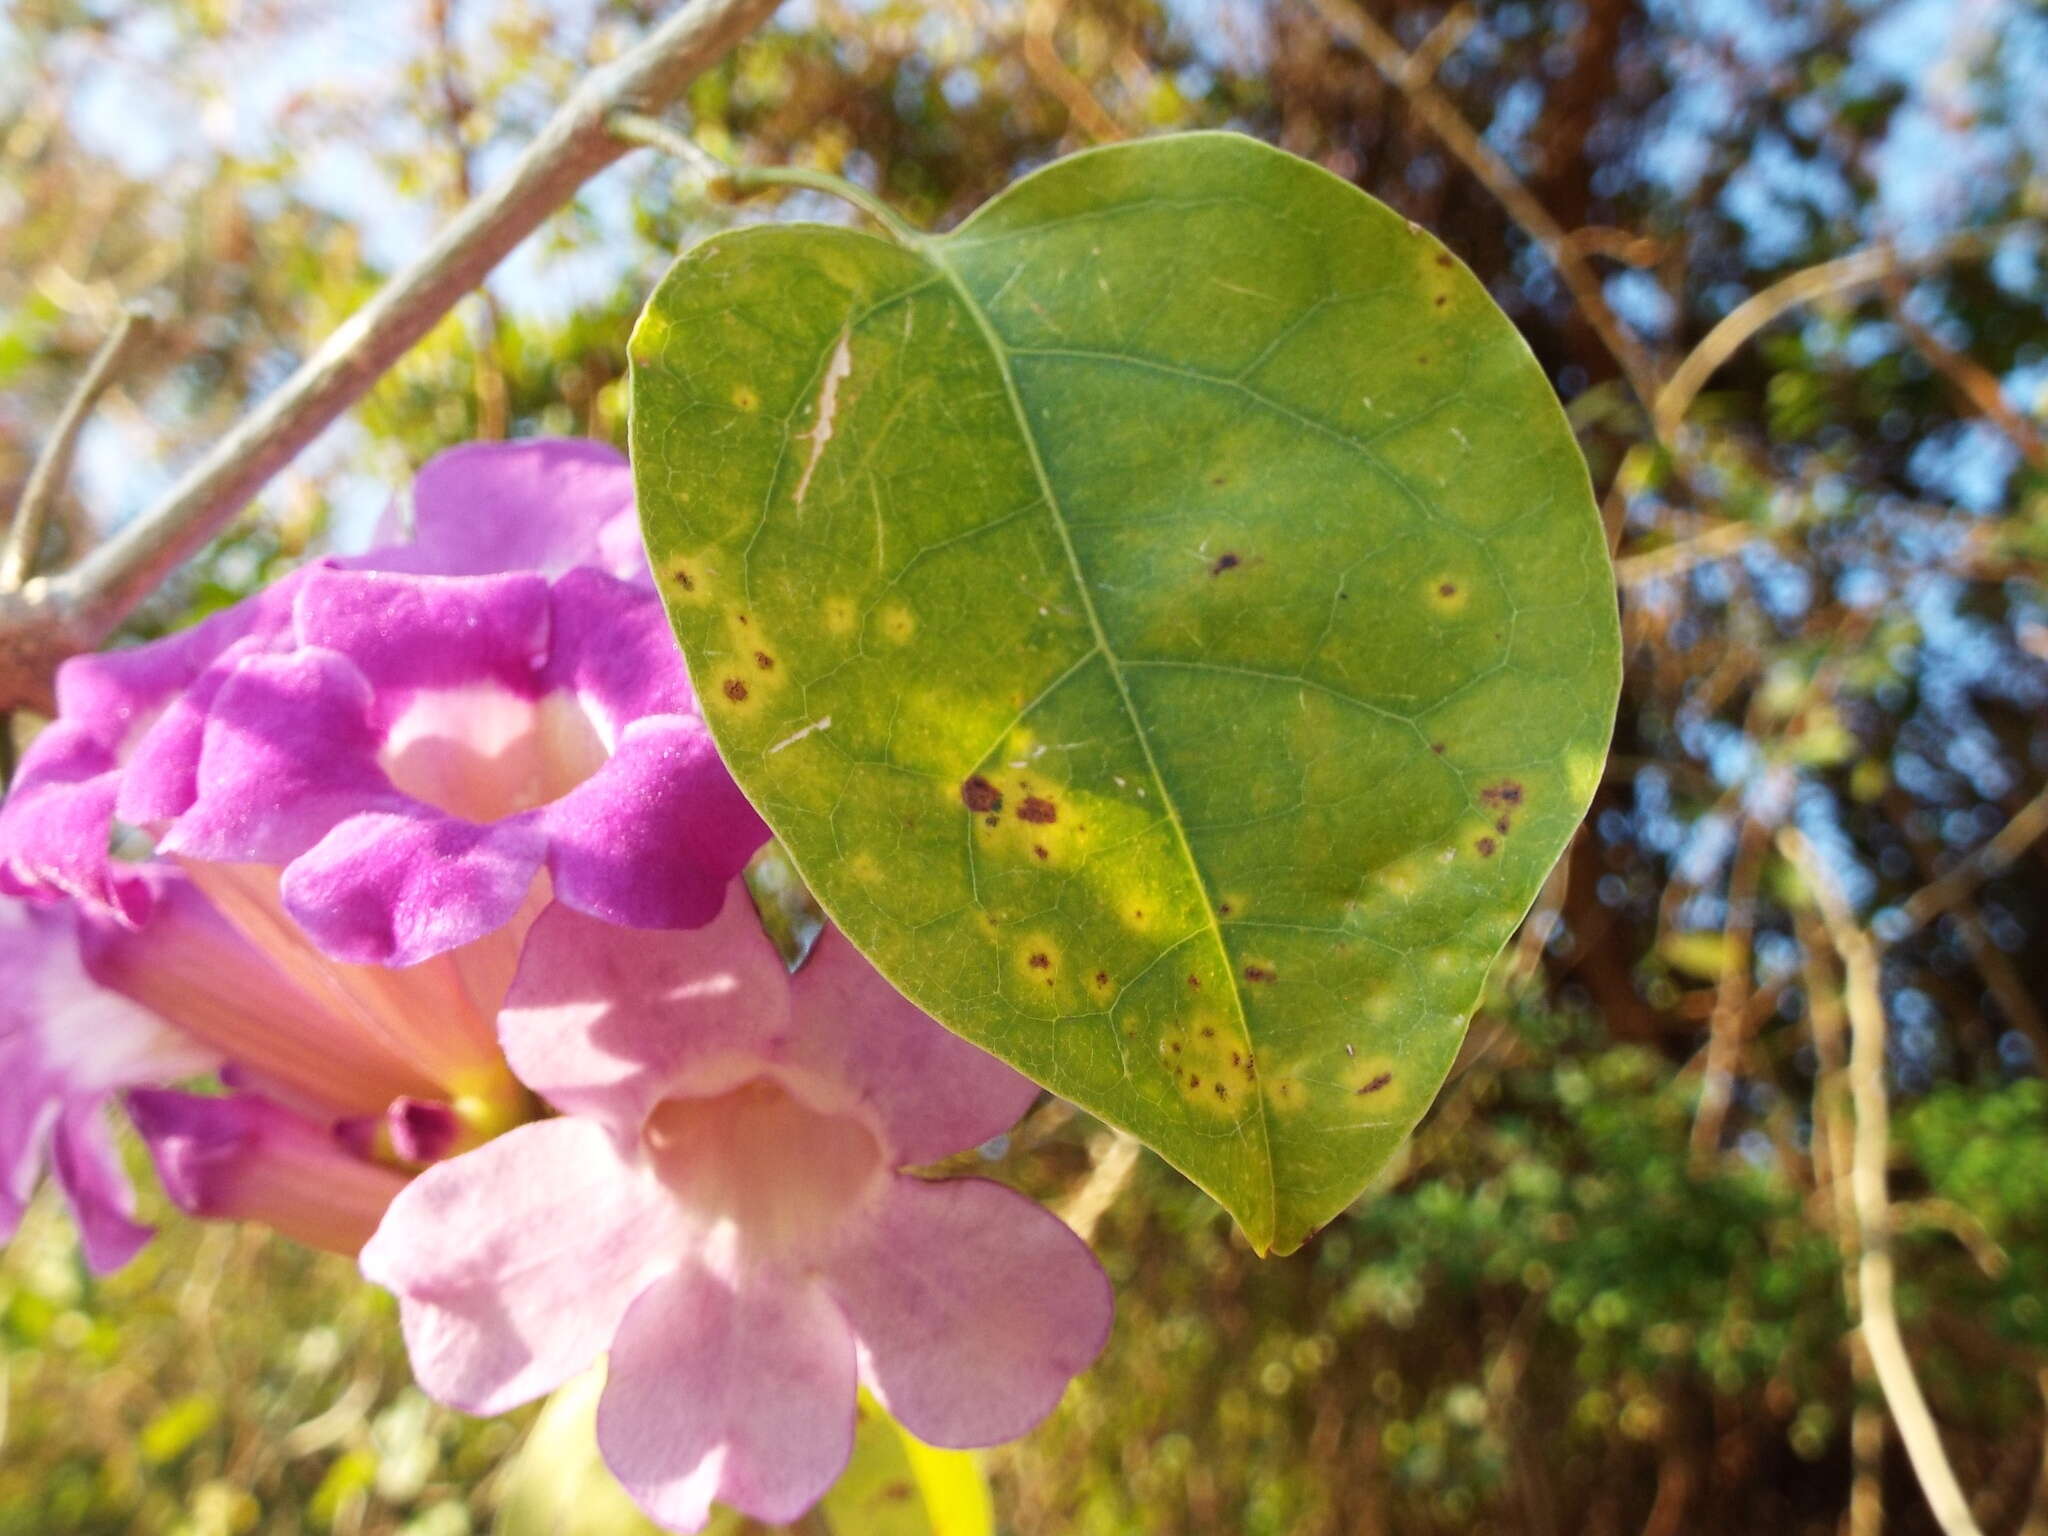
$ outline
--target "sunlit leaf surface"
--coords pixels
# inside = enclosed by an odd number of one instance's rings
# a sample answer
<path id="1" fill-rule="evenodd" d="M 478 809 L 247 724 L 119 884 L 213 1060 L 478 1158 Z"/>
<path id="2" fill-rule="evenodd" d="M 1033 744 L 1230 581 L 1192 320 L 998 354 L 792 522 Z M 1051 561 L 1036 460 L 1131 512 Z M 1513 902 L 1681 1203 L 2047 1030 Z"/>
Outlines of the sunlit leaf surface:
<path id="1" fill-rule="evenodd" d="M 719 235 L 684 255 L 653 298 L 633 338 L 634 455 L 647 542 L 708 716 L 729 761 L 827 910 L 895 983 L 946 1024 L 1159 1151 L 1225 1203 L 1260 1249 L 1291 1250 L 1361 1191 L 1425 1109 L 1450 1064 L 1486 971 L 1587 807 L 1610 731 L 1620 664 L 1611 572 L 1581 458 L 1537 363 L 1476 280 L 1433 239 L 1341 180 L 1246 138 L 1199 134 L 1080 154 L 1023 180 L 949 235 L 908 244 L 834 228 L 783 225 Z"/>

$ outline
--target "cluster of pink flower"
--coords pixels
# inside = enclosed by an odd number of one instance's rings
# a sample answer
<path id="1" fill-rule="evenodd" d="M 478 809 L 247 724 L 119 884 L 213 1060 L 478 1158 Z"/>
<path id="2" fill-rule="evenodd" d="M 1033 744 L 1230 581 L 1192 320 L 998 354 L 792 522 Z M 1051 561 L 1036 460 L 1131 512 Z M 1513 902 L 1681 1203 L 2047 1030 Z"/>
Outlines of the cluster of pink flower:
<path id="1" fill-rule="evenodd" d="M 989 1180 L 926 1181 L 900 1171 L 978 1145 L 1016 1121 L 1034 1087 L 908 1005 L 830 928 L 793 975 L 764 933 L 740 874 L 768 834 L 714 752 L 643 564 L 625 465 L 606 448 L 563 442 L 462 448 L 430 463 L 415 482 L 413 538 L 356 560 L 323 560 L 171 639 L 71 661 L 59 677 L 59 716 L 28 749 L 0 820 L 0 1239 L 11 1234 L 47 1165 L 71 1201 L 89 1262 L 117 1267 L 146 1240 L 107 1120 L 124 1104 L 175 1204 L 197 1216 L 261 1220 L 304 1242 L 360 1256 L 364 1274 L 397 1294 L 417 1379 L 445 1403 L 486 1414 L 544 1395 L 609 1353 L 598 1438 L 610 1467 L 653 1517 L 681 1530 L 701 1527 L 715 1498 L 763 1521 L 792 1520 L 827 1490 L 848 1458 L 861 1382 L 921 1438 L 950 1447 L 1000 1442 L 1036 1423 L 1105 1341 L 1111 1296 L 1088 1249 L 1039 1206 Z"/>

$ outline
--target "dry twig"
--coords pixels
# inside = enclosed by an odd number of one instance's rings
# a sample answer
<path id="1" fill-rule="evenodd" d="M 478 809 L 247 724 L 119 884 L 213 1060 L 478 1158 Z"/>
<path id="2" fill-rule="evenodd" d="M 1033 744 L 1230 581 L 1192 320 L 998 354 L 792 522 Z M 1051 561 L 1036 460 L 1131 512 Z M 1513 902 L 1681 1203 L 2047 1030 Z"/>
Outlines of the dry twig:
<path id="1" fill-rule="evenodd" d="M 1932 1513 L 1947 1536 L 1981 1536 L 1944 1448 L 1905 1347 L 1894 1300 L 1891 1213 L 1888 1189 L 1888 1104 L 1885 1080 L 1886 1019 L 1883 1008 L 1877 944 L 1856 921 L 1815 849 L 1798 830 L 1787 828 L 1778 833 L 1779 849 L 1797 869 L 1813 897 L 1830 944 L 1842 961 L 1845 974 L 1844 1002 L 1850 1031 L 1848 1078 L 1855 1119 L 1849 1172 L 1858 1246 L 1856 1285 L 1860 1331 L 1891 1415 Z"/>
<path id="2" fill-rule="evenodd" d="M 0 592 L 17 592 L 33 575 L 50 518 L 68 482 L 71 463 L 80 434 L 99 398 L 114 384 L 134 351 L 155 332 L 154 314 L 138 306 L 124 310 L 90 362 L 86 372 L 66 402 L 50 438 L 32 468 L 0 554 Z"/>

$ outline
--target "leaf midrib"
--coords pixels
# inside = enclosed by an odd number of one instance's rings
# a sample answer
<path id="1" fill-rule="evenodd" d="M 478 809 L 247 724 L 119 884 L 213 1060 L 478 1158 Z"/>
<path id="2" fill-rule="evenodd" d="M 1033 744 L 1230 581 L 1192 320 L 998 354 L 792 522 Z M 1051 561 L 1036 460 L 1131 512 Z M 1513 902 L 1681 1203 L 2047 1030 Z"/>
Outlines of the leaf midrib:
<path id="1" fill-rule="evenodd" d="M 918 252 L 941 273 L 977 327 L 998 368 L 1006 396 L 1048 512 L 1058 535 L 1098 651 L 1115 685 L 1191 878 L 1199 891 L 1207 926 L 1222 958 L 1232 1008 L 1248 1046 L 1255 1049 L 1249 1017 L 1209 886 L 1193 849 L 1175 799 L 1153 751 L 1149 733 L 1132 697 L 1122 664 L 1101 621 L 1057 492 L 1046 468 L 1010 362 L 1010 348 L 956 268 L 947 260 L 941 237 L 919 241 Z M 1252 1100 L 1266 1204 L 1264 1233 L 1246 1232 L 1261 1253 L 1270 1249 L 1278 1230 L 1280 1195 L 1264 1096 L 1253 1094 Z"/>

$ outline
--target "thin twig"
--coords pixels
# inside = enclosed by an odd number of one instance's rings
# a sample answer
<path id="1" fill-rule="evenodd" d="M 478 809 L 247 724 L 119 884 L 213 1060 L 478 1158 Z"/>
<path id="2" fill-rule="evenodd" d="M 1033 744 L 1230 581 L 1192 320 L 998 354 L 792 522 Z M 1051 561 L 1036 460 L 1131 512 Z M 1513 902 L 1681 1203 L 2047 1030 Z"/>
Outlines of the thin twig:
<path id="1" fill-rule="evenodd" d="M 1778 835 L 1779 848 L 1802 875 L 1845 972 L 1845 1004 L 1851 1036 L 1848 1075 L 1855 1120 L 1850 1179 L 1860 1250 L 1857 1265 L 1858 1324 L 1884 1396 L 1919 1483 L 1938 1524 L 1950 1536 L 1982 1536 L 1950 1463 L 1907 1353 L 1896 1312 L 1887 1167 L 1889 1144 L 1885 1065 L 1886 1031 L 1876 943 L 1856 921 L 1816 850 L 1797 829 L 1785 828 Z"/>
<path id="2" fill-rule="evenodd" d="M 1449 151 L 1490 191 L 1529 238 L 1545 253 L 1607 351 L 1613 356 L 1646 411 L 1657 397 L 1656 369 L 1647 352 L 1626 329 L 1607 303 L 1601 282 L 1578 245 L 1496 151 L 1470 126 L 1457 106 L 1433 83 L 1431 61 L 1410 54 L 1364 9 L 1341 0 L 1309 0 L 1332 30 L 1362 51 L 1389 85 L 1402 93 L 1415 112 Z"/>
<path id="3" fill-rule="evenodd" d="M 1142 1146 L 1135 1138 L 1120 1130 L 1108 1130 L 1091 1144 L 1092 1167 L 1088 1176 L 1065 1203 L 1060 1216 L 1083 1241 L 1091 1241 L 1097 1225 L 1125 1188 L 1139 1161 Z"/>
<path id="4" fill-rule="evenodd" d="M 1957 235 L 1919 258 L 1903 258 L 1886 244 L 1873 245 L 1795 272 L 1750 296 L 1711 328 L 1656 393 L 1653 417 L 1657 438 L 1668 442 L 1713 374 L 1764 328 L 1795 308 L 1829 296 L 1844 296 L 1877 286 L 1895 276 L 1937 269 L 1953 260 L 1990 251 L 2005 231 L 2003 227 Z"/>
<path id="5" fill-rule="evenodd" d="M 1700 1099 L 1690 1137 L 1690 1159 L 1695 1170 L 1702 1170 L 1718 1154 L 1727 1112 L 1732 1101 L 1735 1077 L 1749 1033 L 1747 1028 L 1754 969 L 1753 946 L 1758 888 L 1770 840 L 1768 827 L 1757 817 L 1744 815 L 1728 887 L 1723 956 L 1710 1025 Z"/>
<path id="6" fill-rule="evenodd" d="M 1772 536 L 1771 530 L 1747 521 L 1720 521 L 1699 534 L 1643 552 L 1621 556 L 1615 560 L 1616 579 L 1625 589 L 1654 580 L 1680 576 L 1698 565 L 1734 555 L 1754 541 Z"/>
<path id="7" fill-rule="evenodd" d="M 1035 0 L 1026 8 L 1022 37 L 1022 53 L 1027 66 L 1040 84 L 1060 101 L 1073 121 L 1096 143 L 1117 142 L 1129 136 L 1084 82 L 1060 56 L 1053 33 L 1059 10 L 1053 0 Z"/>
<path id="8" fill-rule="evenodd" d="M 71 571 L 31 585 L 16 597 L 0 596 L 0 705 L 47 702 L 51 672 L 64 656 L 96 645 L 173 570 L 221 530 L 269 480 L 355 402 L 507 255 L 587 181 L 632 148 L 609 129 L 614 112 L 658 110 L 699 73 L 719 61 L 774 11 L 779 0 L 697 0 L 660 25 L 630 52 L 589 76 L 559 109 L 502 180 L 460 213 L 428 248 L 327 339 L 278 391 L 213 446 L 151 508 Z"/>
<path id="9" fill-rule="evenodd" d="M 2048 831 L 2048 785 L 2017 811 L 2002 829 L 1940 877 L 1920 888 L 1901 908 L 1907 932 L 1915 931 L 1966 899 L 1982 882 L 2003 872 Z M 1894 934 L 1894 942 L 1903 934 Z"/>
<path id="10" fill-rule="evenodd" d="M 10 526 L 4 550 L 0 550 L 0 591 L 17 592 L 33 575 L 51 515 L 66 486 L 78 439 L 97 401 L 116 380 L 135 349 L 154 333 L 154 315 L 145 308 L 132 306 L 124 310 L 90 362 L 86 372 L 66 402 L 50 438 L 32 468 Z"/>
<path id="11" fill-rule="evenodd" d="M 1889 308 L 1901 331 L 1927 362 L 1945 377 L 1967 406 L 1999 428 L 2034 469 L 2048 474 L 2048 442 L 2038 428 L 2005 399 L 2003 385 L 1996 375 L 1980 363 L 1950 346 L 1909 314 L 1904 281 L 1891 273 L 1885 284 Z"/>

